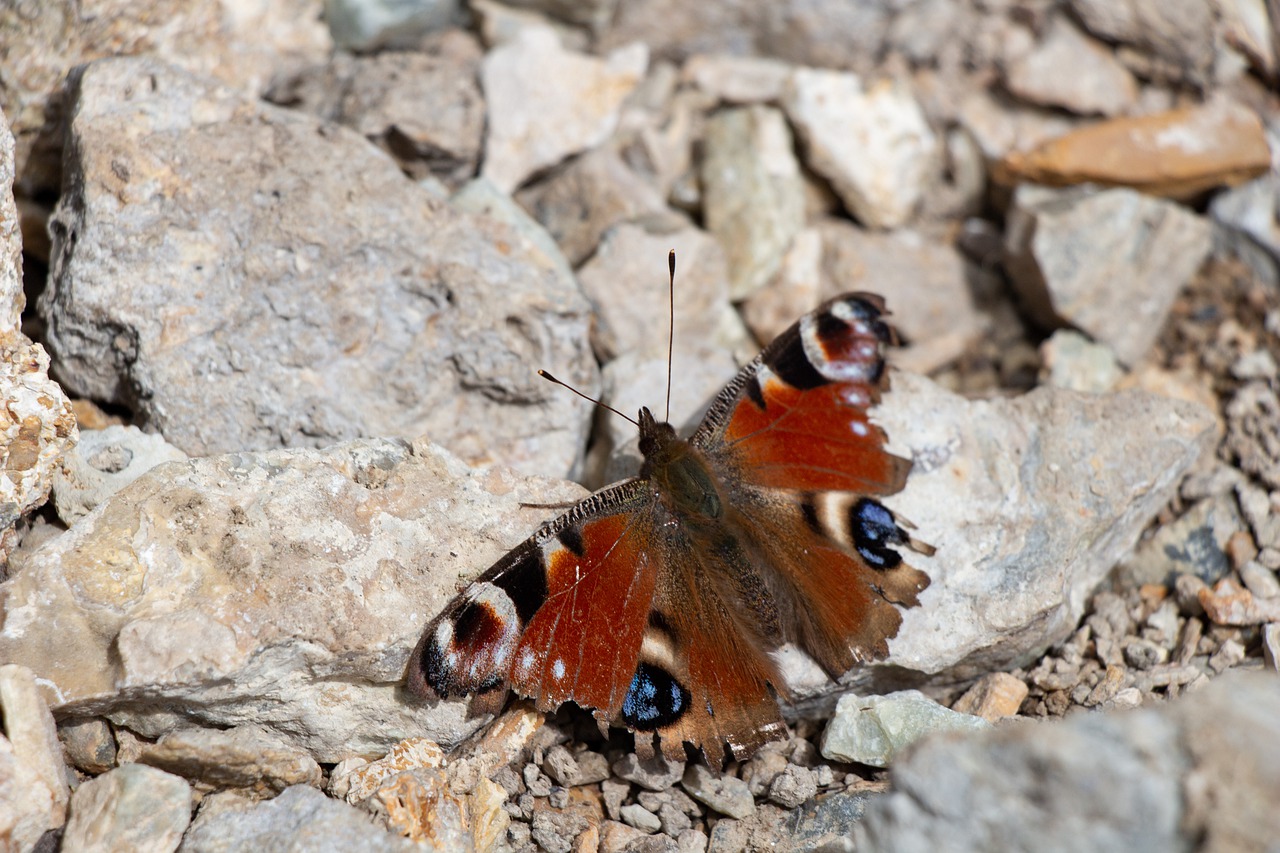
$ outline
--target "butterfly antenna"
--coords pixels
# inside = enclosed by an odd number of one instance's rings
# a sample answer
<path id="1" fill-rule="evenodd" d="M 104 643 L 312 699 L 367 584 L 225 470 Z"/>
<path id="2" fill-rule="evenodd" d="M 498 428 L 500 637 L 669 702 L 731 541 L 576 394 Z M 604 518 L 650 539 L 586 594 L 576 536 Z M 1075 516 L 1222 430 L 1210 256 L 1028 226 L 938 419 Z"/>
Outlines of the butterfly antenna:
<path id="1" fill-rule="evenodd" d="M 539 376 L 555 384 L 565 388 L 582 398 L 621 417 L 639 428 L 639 423 L 634 419 L 624 414 L 615 408 L 607 404 L 580 391 L 576 388 L 558 379 L 545 370 L 539 369 L 537 372 Z"/>
<path id="2" fill-rule="evenodd" d="M 666 396 L 666 409 L 663 422 L 670 422 L 670 411 L 674 333 L 674 277 L 676 265 L 675 250 L 671 249 L 669 253 L 668 263 L 669 267 L 669 337 L 668 360 L 668 370 Z"/>

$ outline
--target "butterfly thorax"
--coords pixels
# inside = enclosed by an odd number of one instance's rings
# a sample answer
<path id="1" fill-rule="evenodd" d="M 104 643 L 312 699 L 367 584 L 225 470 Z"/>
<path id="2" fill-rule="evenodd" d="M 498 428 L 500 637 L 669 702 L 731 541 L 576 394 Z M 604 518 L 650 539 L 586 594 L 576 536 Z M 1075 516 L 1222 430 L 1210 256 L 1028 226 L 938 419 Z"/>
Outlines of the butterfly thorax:
<path id="1" fill-rule="evenodd" d="M 645 459 L 639 477 L 650 482 L 656 491 L 676 513 L 690 520 L 697 518 L 716 520 L 723 515 L 723 500 L 717 480 L 704 456 L 688 441 L 678 437 L 674 429 L 669 423 L 657 421 L 647 408 L 642 408 L 639 415 L 640 435 L 639 448 Z"/>

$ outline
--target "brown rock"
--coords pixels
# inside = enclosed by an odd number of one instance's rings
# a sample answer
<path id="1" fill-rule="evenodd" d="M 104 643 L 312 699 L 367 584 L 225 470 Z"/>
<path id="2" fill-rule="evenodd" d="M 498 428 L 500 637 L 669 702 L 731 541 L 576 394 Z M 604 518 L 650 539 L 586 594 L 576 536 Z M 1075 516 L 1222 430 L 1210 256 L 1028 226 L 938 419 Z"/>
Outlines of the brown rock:
<path id="1" fill-rule="evenodd" d="M 1210 620 L 1219 625 L 1247 626 L 1280 621 L 1280 599 L 1258 599 L 1231 578 L 1224 578 L 1211 589 L 1207 588 L 1199 590 L 1198 599 Z"/>
<path id="2" fill-rule="evenodd" d="M 1143 116 L 1100 122 L 1066 134 L 1025 152 L 1012 151 L 995 167 L 993 179 L 1008 186 L 1025 180 L 1057 186 L 1093 183 L 1109 186 L 1127 186 L 1150 194 L 1179 199 L 1191 198 L 1206 190 L 1223 185 L 1235 186 L 1265 173 L 1270 165 L 1270 154 L 1263 125 L 1254 111 L 1224 98 L 1202 105 Z"/>
<path id="3" fill-rule="evenodd" d="M 956 701 L 952 709 L 959 712 L 978 716 L 993 723 L 1003 718 L 1016 715 L 1028 693 L 1028 687 L 1022 680 L 1008 673 L 998 672 L 984 676 Z"/>

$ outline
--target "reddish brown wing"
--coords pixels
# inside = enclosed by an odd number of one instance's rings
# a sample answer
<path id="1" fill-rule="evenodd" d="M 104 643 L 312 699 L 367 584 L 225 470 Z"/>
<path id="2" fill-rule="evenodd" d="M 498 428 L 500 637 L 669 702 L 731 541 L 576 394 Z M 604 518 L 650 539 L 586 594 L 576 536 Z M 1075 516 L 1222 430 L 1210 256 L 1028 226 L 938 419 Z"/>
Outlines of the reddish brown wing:
<path id="1" fill-rule="evenodd" d="M 647 546 L 652 501 L 639 481 L 630 481 L 592 495 L 513 550 L 470 585 L 426 629 L 409 663 L 408 686 L 415 694 L 448 697 L 475 693 L 499 699 L 509 686 L 545 710 L 571 700 L 608 720 L 619 716 L 636 670 L 660 565 Z M 482 700 L 482 711 L 493 704 Z"/>
<path id="2" fill-rule="evenodd" d="M 804 317 L 774 341 L 730 383 L 713 404 L 691 442 L 706 453 L 729 494 L 730 520 L 756 564 L 769 567 L 766 577 L 786 639 L 797 642 L 834 676 L 841 675 L 857 662 L 887 656 L 887 639 L 896 635 L 902 617 L 894 605 L 914 606 L 929 581 L 925 574 L 903 563 L 893 545 L 930 550 L 906 535 L 892 514 L 874 498 L 901 490 L 911 463 L 886 452 L 884 431 L 869 422 L 868 413 L 887 386 L 882 350 L 894 340 L 892 330 L 882 321 L 883 301 L 870 294 L 847 294 L 831 300 Z"/>

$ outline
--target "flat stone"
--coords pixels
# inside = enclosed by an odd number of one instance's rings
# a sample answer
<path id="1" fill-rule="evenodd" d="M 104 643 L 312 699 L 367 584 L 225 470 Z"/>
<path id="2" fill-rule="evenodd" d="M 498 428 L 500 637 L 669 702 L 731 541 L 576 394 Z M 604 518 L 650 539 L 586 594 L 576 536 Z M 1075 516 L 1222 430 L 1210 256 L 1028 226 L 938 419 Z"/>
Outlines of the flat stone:
<path id="1" fill-rule="evenodd" d="M 701 171 L 703 214 L 707 229 L 719 240 L 728 260 L 731 300 L 741 301 L 766 284 L 778 269 L 789 244 L 804 224 L 804 187 L 791 133 L 781 111 L 760 105 L 720 111 L 709 118 L 704 132 Z"/>
<path id="2" fill-rule="evenodd" d="M 646 833 L 658 832 L 661 828 L 661 822 L 657 816 L 640 805 L 636 804 L 623 805 L 620 811 L 624 822 Z"/>
<path id="3" fill-rule="evenodd" d="M 1138 99 L 1138 86 L 1130 72 L 1116 59 L 1111 48 L 1085 35 L 1068 18 L 1055 16 L 1049 22 L 1038 45 L 1030 53 L 1015 60 L 1004 72 L 1006 85 L 1013 94 L 1029 102 L 1049 107 L 1060 107 L 1079 114 L 1115 115 L 1127 111 Z M 1071 69 L 1071 73 L 1063 73 L 1064 69 Z"/>
<path id="4" fill-rule="evenodd" d="M 190 786 L 184 779 L 152 767 L 138 764 L 125 764 L 104 774 L 85 781 L 77 789 L 71 800 L 70 815 L 63 835 L 61 849 L 68 851 L 111 850 L 176 850 L 191 819 L 192 795 Z"/>
<path id="5" fill-rule="evenodd" d="M 1220 96 L 1204 105 L 1127 118 L 1116 118 L 1080 128 L 1026 151 L 1012 151 L 994 168 L 993 179 L 1008 186 L 1023 182 L 1062 186 L 1086 183 L 1129 187 L 1146 194 L 1186 200 L 1215 187 L 1242 184 L 1266 172 L 1270 165 L 1270 152 L 1261 120 L 1252 110 Z"/>
<path id="6" fill-rule="evenodd" d="M 169 462 L 186 460 L 188 455 L 166 442 L 162 435 L 145 433 L 136 427 L 114 425 L 101 430 L 87 430 L 80 432 L 79 444 L 65 456 L 59 469 L 54 475 L 52 486 L 54 506 L 63 522 L 70 526 L 116 493 L 156 466 Z"/>
<path id="7" fill-rule="evenodd" d="M 1095 192 L 1088 188 L 1058 191 L 1028 186 L 1019 188 L 1006 227 L 1005 266 L 1032 315 L 1044 326 L 1073 325 L 1111 348 L 1121 362 L 1132 365 L 1141 359 L 1156 339 L 1178 292 L 1192 278 L 1212 247 L 1212 225 L 1181 206 L 1124 189 Z"/>
<path id="8" fill-rule="evenodd" d="M 537 365 L 590 390 L 597 371 L 586 340 L 590 309 L 571 278 L 513 226 L 493 217 L 455 212 L 406 178 L 392 161 L 356 133 L 239 96 L 152 60 L 116 59 L 88 67 L 70 97 L 75 107 L 68 186 L 53 221 L 55 266 L 40 304 L 66 385 L 77 393 L 119 403 L 177 447 L 194 455 L 288 445 L 320 446 L 365 434 L 415 436 L 427 432 L 474 463 L 497 461 L 564 475 L 578 462 L 588 407 L 555 394 L 556 405 L 544 409 L 551 388 L 533 373 Z"/>
<path id="9" fill-rule="evenodd" d="M 320 767 L 309 754 L 261 728 L 253 726 L 238 726 L 227 730 L 199 729 L 179 729 L 163 736 L 157 743 L 144 746 L 137 758 L 138 763 L 149 765 L 183 777 L 206 789 L 246 791 L 257 796 L 273 796 L 295 784 L 319 785 L 323 776 Z"/>
<path id="10" fill-rule="evenodd" d="M 681 784 L 690 797 L 719 813 L 735 819 L 744 819 L 755 812 L 755 804 L 747 784 L 734 776 L 718 773 L 702 764 L 691 764 L 686 768 Z"/>
<path id="11" fill-rule="evenodd" d="M 989 728 L 991 724 L 980 717 L 955 712 L 929 699 L 917 691 L 902 691 L 884 696 L 863 697 L 848 695 L 841 698 L 823 736 L 820 749 L 823 757 L 833 761 L 855 762 L 877 767 L 891 766 L 905 749 L 919 740 L 937 732 L 976 732 Z"/>
<path id="12" fill-rule="evenodd" d="M 563 50 L 554 31 L 548 28 L 527 28 L 514 39 L 491 50 L 482 61 L 481 82 L 487 103 L 488 121 L 482 174 L 504 191 L 511 192 L 534 173 L 604 141 L 616 127 L 622 102 L 643 76 L 648 63 L 648 50 L 638 42 L 599 58 Z M 536 75 L 529 74 L 531 68 L 539 69 Z"/>
<path id="13" fill-rule="evenodd" d="M 1016 715 L 1028 693 L 1028 687 L 1024 681 L 1008 673 L 998 672 L 983 676 L 951 706 L 954 711 L 979 717 L 991 723 Z"/>
<path id="14" fill-rule="evenodd" d="M 1280 816 L 1274 808 L 1274 792 L 1280 788 L 1280 683 L 1273 674 L 1233 673 L 1214 681 L 1192 696 L 1148 710 L 1071 716 L 1060 722 L 1016 724 L 962 739 L 935 739 L 925 742 L 892 768 L 892 792 L 871 802 L 852 836 L 857 849 L 922 851 L 942 849 L 1042 848 L 1047 826 L 1068 850 L 1126 850 L 1141 853 L 1196 849 L 1264 849 L 1280 832 Z"/>
<path id="15" fill-rule="evenodd" d="M 849 73 L 812 69 L 798 69 L 793 73 L 782 104 L 803 145 L 805 164 L 829 181 L 845 206 L 861 223 L 872 228 L 895 228 L 905 223 L 937 176 L 938 162 L 937 142 L 920 107 L 904 84 L 883 83 L 864 89 L 858 77 Z"/>
<path id="16" fill-rule="evenodd" d="M 1104 393 L 1115 388 L 1124 374 L 1110 348 L 1102 344 L 1095 343 L 1079 333 L 1069 329 L 1058 329 L 1041 346 L 1041 355 L 1044 366 L 1043 381 L 1055 387 L 1091 393 Z"/>
<path id="17" fill-rule="evenodd" d="M 681 67 L 681 80 L 698 88 L 722 102 L 732 104 L 776 103 L 780 101 L 792 70 L 792 65 L 773 58 L 724 54 L 701 54 L 690 57 Z"/>
<path id="18" fill-rule="evenodd" d="M 106 717 L 151 739 L 196 722 L 215 728 L 257 723 L 327 763 L 353 755 L 382 754 L 409 735 L 427 736 L 447 746 L 457 742 L 481 721 L 466 722 L 463 702 L 407 702 L 399 685 L 422 626 L 455 594 L 460 576 L 473 577 L 536 529 L 554 504 L 582 496 L 581 487 L 518 478 L 508 468 L 474 470 L 433 444 L 367 440 L 323 450 L 287 450 L 201 459 L 154 469 L 32 556 L 23 572 L 4 584 L 0 661 L 23 660 L 34 670 L 61 717 Z"/>
<path id="19" fill-rule="evenodd" d="M 288 789 L 275 799 L 255 804 L 245 803 L 219 811 L 206 817 L 202 810 L 183 839 L 182 850 L 186 853 L 220 853 L 231 850 L 256 849 L 324 849 L 374 851 L 419 851 L 422 847 L 411 840 L 391 834 L 370 822 L 367 814 L 345 803 L 330 799 L 310 786 L 296 786 Z"/>

